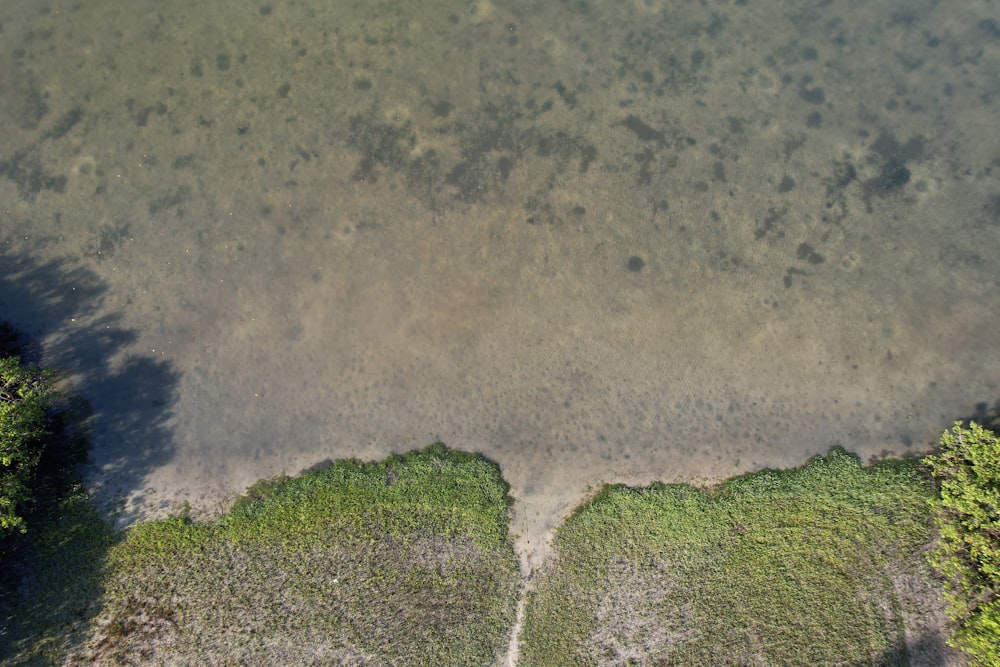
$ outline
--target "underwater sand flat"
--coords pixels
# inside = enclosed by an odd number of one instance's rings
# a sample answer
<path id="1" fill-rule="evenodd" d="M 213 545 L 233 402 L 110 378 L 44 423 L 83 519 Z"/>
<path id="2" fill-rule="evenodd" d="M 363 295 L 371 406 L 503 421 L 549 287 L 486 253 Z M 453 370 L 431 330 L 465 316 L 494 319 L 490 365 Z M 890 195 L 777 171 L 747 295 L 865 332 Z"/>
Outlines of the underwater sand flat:
<path id="1" fill-rule="evenodd" d="M 888 3 L 803 9 L 794 3 L 437 3 L 195 4 L 105 3 L 45 11 L 9 2 L 0 8 L 4 45 L 0 75 L 0 308 L 3 316 L 44 340 L 45 363 L 66 368 L 95 409 L 91 485 L 106 501 L 120 497 L 122 521 L 159 515 L 183 501 L 212 514 L 257 478 L 301 470 L 331 457 L 374 459 L 437 441 L 484 453 L 500 464 L 518 502 L 514 522 L 527 567 L 536 564 L 548 531 L 599 482 L 708 481 L 767 466 L 793 466 L 837 443 L 865 458 L 923 452 L 951 422 L 997 401 L 1000 342 L 996 334 L 1000 193 L 997 177 L 997 21 L 985 7 L 919 4 L 902 11 Z"/>

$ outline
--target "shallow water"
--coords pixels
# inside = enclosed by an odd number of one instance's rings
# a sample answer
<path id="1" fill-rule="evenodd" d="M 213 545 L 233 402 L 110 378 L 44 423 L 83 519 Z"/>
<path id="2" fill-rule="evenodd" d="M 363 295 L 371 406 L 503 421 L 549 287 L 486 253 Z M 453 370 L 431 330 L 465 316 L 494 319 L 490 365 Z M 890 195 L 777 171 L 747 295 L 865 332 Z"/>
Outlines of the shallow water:
<path id="1" fill-rule="evenodd" d="M 500 463 L 519 502 L 514 524 L 528 552 L 599 481 L 705 480 L 768 466 L 796 465 L 837 443 L 865 457 L 925 451 L 951 422 L 997 402 L 1000 346 L 994 315 L 1000 304 L 1000 113 L 1000 17 L 992 3 L 790 2 L 302 2 L 294 3 L 95 1 L 64 6 L 5 0 L 0 12 L 0 314 L 42 340 L 44 362 L 66 368 L 95 409 L 92 484 L 104 499 L 120 497 L 123 520 L 156 515 L 183 500 L 211 512 L 258 477 L 300 470 L 327 458 L 376 458 L 436 441 L 483 452 Z"/>

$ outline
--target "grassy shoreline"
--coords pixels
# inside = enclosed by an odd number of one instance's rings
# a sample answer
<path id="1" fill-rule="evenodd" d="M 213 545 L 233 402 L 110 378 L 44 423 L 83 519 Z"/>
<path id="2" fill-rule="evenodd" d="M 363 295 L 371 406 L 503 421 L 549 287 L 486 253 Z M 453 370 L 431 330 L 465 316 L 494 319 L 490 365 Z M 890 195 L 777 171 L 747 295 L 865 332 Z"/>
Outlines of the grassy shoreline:
<path id="1" fill-rule="evenodd" d="M 51 536 L 25 596 L 17 600 L 4 630 L 12 641 L 0 653 L 0 664 L 169 664 L 209 660 L 221 663 L 492 665 L 505 661 L 522 583 L 508 527 L 511 498 L 498 466 L 482 457 L 437 445 L 375 463 L 340 461 L 298 477 L 259 481 L 219 520 L 197 523 L 184 516 L 139 525 L 122 534 L 111 533 L 80 495 L 42 533 Z M 527 598 L 518 665 L 677 664 L 963 664 L 960 656 L 944 646 L 941 591 L 923 556 L 931 531 L 927 499 L 933 490 L 914 462 L 893 461 L 865 467 L 843 450 L 791 470 L 758 472 L 731 479 L 710 493 L 685 485 L 656 484 L 641 489 L 611 484 L 571 514 L 556 534 L 553 558 L 535 575 Z"/>
<path id="2" fill-rule="evenodd" d="M 816 664 L 880 665 L 941 664 L 956 658 L 940 636 L 919 636 L 928 614 L 940 613 L 939 586 L 923 557 L 932 534 L 927 501 L 933 490 L 913 462 L 889 462 L 866 467 L 842 450 L 835 450 L 794 470 L 757 472 L 734 478 L 708 493 L 686 485 L 655 484 L 642 489 L 611 484 L 578 509 L 559 529 L 554 544 L 555 558 L 542 570 L 528 599 L 520 656 L 522 665 L 671 664 L 681 665 Z"/>
<path id="3" fill-rule="evenodd" d="M 76 642 L 61 658 L 53 647 L 61 630 L 57 627 L 38 628 L 37 641 L 23 637 L 21 649 L 2 664 L 178 664 L 493 664 L 506 649 L 520 584 L 516 557 L 507 530 L 509 490 L 496 465 L 482 457 L 433 445 L 422 450 L 376 462 L 340 461 L 302 476 L 258 483 L 219 520 L 199 524 L 183 516 L 136 525 L 107 550 L 100 578 L 101 592 Z M 48 570 L 39 579 L 40 588 L 60 588 L 63 584 Z M 20 611 L 33 612 L 31 600 L 24 600 Z"/>

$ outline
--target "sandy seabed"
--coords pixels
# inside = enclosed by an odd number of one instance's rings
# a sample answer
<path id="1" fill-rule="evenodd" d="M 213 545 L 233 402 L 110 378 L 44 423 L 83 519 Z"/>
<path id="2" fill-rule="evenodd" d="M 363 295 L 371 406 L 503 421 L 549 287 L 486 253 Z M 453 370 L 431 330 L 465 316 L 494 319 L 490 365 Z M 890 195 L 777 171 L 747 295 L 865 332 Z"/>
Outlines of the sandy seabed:
<path id="1" fill-rule="evenodd" d="M 143 0 L 42 8 L 31 3 L 0 3 L 0 315 L 35 336 L 44 363 L 63 368 L 94 410 L 93 490 L 106 502 L 116 502 L 123 522 L 160 515 L 184 501 L 210 515 L 258 478 L 299 471 L 327 458 L 378 458 L 436 441 L 485 454 L 500 464 L 516 499 L 514 526 L 526 571 L 538 564 L 551 529 L 601 482 L 710 481 L 767 466 L 794 466 L 838 443 L 866 458 L 924 452 L 951 422 L 997 403 L 1000 351 L 994 316 L 1000 305 L 1000 140 L 998 134 L 999 17 L 991 3 L 830 3 L 806 9 L 796 2 L 511 2 L 157 3 Z"/>

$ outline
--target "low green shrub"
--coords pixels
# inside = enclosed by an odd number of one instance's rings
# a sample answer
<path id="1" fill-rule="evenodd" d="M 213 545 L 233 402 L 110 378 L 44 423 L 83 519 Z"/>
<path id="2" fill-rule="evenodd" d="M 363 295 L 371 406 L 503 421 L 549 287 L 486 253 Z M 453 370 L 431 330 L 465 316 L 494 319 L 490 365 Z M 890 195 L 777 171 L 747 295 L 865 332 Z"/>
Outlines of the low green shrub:
<path id="1" fill-rule="evenodd" d="M 939 453 L 924 459 L 939 487 L 939 493 L 930 501 L 934 511 L 935 523 L 940 535 L 937 546 L 930 554 L 931 563 L 947 578 L 947 591 L 951 615 L 958 626 L 951 643 L 972 654 L 980 665 L 1000 666 L 1000 437 L 975 423 L 965 427 L 957 423 L 941 436 Z"/>

